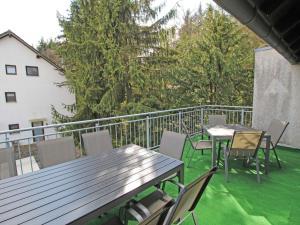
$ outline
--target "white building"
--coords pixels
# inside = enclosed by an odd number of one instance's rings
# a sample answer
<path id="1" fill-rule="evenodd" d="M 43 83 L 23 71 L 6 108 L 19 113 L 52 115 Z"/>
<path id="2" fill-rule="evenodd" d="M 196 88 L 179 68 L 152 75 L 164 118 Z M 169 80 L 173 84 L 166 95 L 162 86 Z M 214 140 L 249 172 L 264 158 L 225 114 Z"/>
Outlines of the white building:
<path id="1" fill-rule="evenodd" d="M 66 86 L 62 86 L 56 85 L 65 81 L 61 68 L 48 58 L 42 55 L 35 49 L 11 31 L 0 34 L 0 131 L 31 127 L 50 124 L 52 123 L 51 104 L 61 113 L 68 115 L 68 112 L 64 109 L 63 104 L 71 104 L 75 102 L 75 96 L 71 94 Z M 37 129 L 33 131 L 22 132 L 22 137 L 31 136 L 33 132 L 37 136 L 45 131 L 41 129 Z M 20 138 L 20 134 L 9 134 L 9 140 Z M 0 135 L 0 142 L 5 139 L 4 135 Z M 46 132 L 53 132 L 50 129 Z"/>

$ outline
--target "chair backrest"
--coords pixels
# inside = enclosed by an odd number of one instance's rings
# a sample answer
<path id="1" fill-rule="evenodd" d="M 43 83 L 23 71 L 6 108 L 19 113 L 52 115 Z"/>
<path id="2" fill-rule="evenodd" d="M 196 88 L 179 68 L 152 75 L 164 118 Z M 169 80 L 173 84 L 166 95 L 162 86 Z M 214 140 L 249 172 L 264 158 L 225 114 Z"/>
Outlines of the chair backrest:
<path id="1" fill-rule="evenodd" d="M 242 150 L 240 151 L 245 150 L 255 156 L 256 153 L 259 147 L 264 134 L 264 132 L 262 131 L 235 131 L 232 139 L 230 151 L 234 150 L 237 151 Z"/>
<path id="2" fill-rule="evenodd" d="M 193 146 L 193 143 L 192 136 L 187 127 L 185 123 L 182 121 L 182 125 L 183 131 L 186 135 L 188 139 L 192 146 Z"/>
<path id="3" fill-rule="evenodd" d="M 186 136 L 187 135 L 174 132 L 168 131 L 165 130 L 163 133 L 160 144 L 159 152 L 166 155 L 176 159 L 181 160 L 184 148 L 186 137 Z"/>
<path id="4" fill-rule="evenodd" d="M 99 131 L 90 133 L 82 134 L 82 136 L 84 147 L 85 150 L 87 155 L 94 155 L 98 153 L 110 151 L 113 149 L 111 136 L 110 135 L 108 130 L 101 130 L 103 131 Z"/>
<path id="5" fill-rule="evenodd" d="M 58 164 L 72 160 L 76 158 L 75 153 L 75 148 L 74 141 L 72 136 L 68 137 L 66 137 L 50 140 L 39 142 L 37 143 L 38 153 L 42 168 Z"/>
<path id="6" fill-rule="evenodd" d="M 208 124 L 209 126 L 224 125 L 226 124 L 226 115 L 208 115 Z"/>
<path id="7" fill-rule="evenodd" d="M 289 124 L 290 123 L 286 121 L 282 121 L 275 119 L 274 118 L 271 122 L 269 127 L 267 131 L 271 136 L 271 141 L 274 148 L 276 147 L 286 129 Z"/>
<path id="8" fill-rule="evenodd" d="M 182 189 L 174 205 L 169 211 L 167 215 L 163 224 L 166 225 L 170 225 L 179 220 L 182 220 L 187 212 L 190 212 L 194 210 L 198 203 L 208 184 L 211 179 L 211 178 L 216 171 L 218 167 L 214 167 L 206 173 L 195 180 L 191 183 L 187 185 L 184 189 Z"/>
<path id="9" fill-rule="evenodd" d="M 10 148 L 0 149 L 0 180 L 17 175 L 17 171 L 16 166 L 14 152 L 13 148 L 12 147 Z"/>

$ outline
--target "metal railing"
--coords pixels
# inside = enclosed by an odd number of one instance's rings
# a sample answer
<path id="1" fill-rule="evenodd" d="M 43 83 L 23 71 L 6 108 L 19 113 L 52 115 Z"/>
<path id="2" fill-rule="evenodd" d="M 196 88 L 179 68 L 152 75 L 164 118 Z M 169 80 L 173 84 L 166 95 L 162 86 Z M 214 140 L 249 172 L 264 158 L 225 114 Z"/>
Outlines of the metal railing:
<path id="1" fill-rule="evenodd" d="M 73 135 L 76 145 L 76 153 L 78 158 L 84 154 L 84 147 L 81 138 L 81 134 L 106 129 L 108 129 L 112 138 L 114 147 L 118 147 L 132 143 L 142 146 L 148 149 L 153 149 L 159 147 L 161 137 L 164 129 L 177 132 L 182 132 L 182 122 L 184 122 L 191 132 L 195 134 L 201 131 L 201 125 L 207 123 L 209 115 L 222 114 L 227 116 L 227 123 L 234 124 L 243 124 L 251 126 L 252 120 L 252 107 L 227 106 L 210 105 L 174 109 L 136 114 L 119 116 L 89 120 L 58 124 L 53 124 L 44 126 L 24 128 L 24 129 L 0 131 L 0 148 L 14 147 L 17 160 L 18 172 L 20 174 L 29 171 L 33 171 L 39 168 L 34 165 L 39 164 L 37 149 L 35 143 L 43 140 L 47 140 Z M 33 135 L 33 131 L 37 130 L 42 131 L 42 135 Z M 24 169 L 25 162 L 27 162 L 26 166 L 30 168 Z"/>

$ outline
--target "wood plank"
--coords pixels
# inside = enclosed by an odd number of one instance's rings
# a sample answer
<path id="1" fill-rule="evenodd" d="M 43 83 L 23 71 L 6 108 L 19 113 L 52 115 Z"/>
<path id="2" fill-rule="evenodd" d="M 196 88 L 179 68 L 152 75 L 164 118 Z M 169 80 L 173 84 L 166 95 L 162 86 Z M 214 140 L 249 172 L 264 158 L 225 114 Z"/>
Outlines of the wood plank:
<path id="1" fill-rule="evenodd" d="M 112 157 L 112 155 L 119 155 L 123 153 L 121 152 L 131 153 L 137 151 L 145 151 L 145 149 L 139 146 L 135 145 L 129 145 L 118 149 L 114 149 L 110 152 L 105 153 L 96 155 L 94 156 L 86 156 L 70 161 L 60 164 L 45 168 L 41 170 L 19 176 L 16 176 L 12 177 L 2 180 L 0 180 L 0 189 L 9 186 L 13 186 L 20 183 L 24 182 L 28 180 L 32 180 L 42 176 L 47 176 L 50 174 L 54 174 L 61 171 L 64 171 L 67 165 L 68 169 L 74 168 L 83 163 L 87 161 L 88 162 L 92 162 L 93 160 L 97 160 L 102 159 L 100 160 L 104 161 L 108 158 Z"/>
<path id="2" fill-rule="evenodd" d="M 111 151 L 104 155 L 92 156 L 85 157 L 41 170 L 33 173 L 0 181 L 0 224 L 40 224 L 44 223 L 57 224 L 63 224 L 72 222 L 75 220 L 80 224 L 87 221 L 87 219 L 106 211 L 128 199 L 132 198 L 134 195 L 157 183 L 161 180 L 179 171 L 183 166 L 183 162 L 158 153 L 153 151 L 149 151 L 141 147 L 135 145 L 131 145 L 123 148 Z"/>
<path id="3" fill-rule="evenodd" d="M 158 183 L 158 182 L 171 175 L 176 171 L 177 171 L 180 166 L 177 161 L 172 163 L 173 164 L 169 164 L 170 167 L 164 167 L 158 170 L 153 174 L 149 174 L 143 177 L 143 182 L 142 186 L 139 182 L 133 182 L 126 187 L 126 193 L 121 189 L 115 190 L 108 195 L 100 197 L 97 199 L 83 206 L 79 207 L 73 207 L 72 210 L 67 210 L 70 212 L 59 216 L 56 210 L 50 213 L 55 215 L 53 220 L 49 220 L 46 218 L 51 218 L 49 214 L 45 215 L 44 220 L 41 221 L 48 221 L 44 224 L 58 225 L 56 224 L 68 224 L 74 222 L 74 219 L 78 218 L 77 224 L 83 224 L 94 217 L 88 217 L 87 215 L 92 212 L 97 211 L 95 215 L 99 215 L 103 213 L 108 209 L 110 209 L 120 204 L 125 201 L 132 199 L 135 195 L 148 188 Z M 103 206 L 103 211 L 99 210 L 99 203 L 105 206 L 108 206 L 106 210 Z M 118 201 L 114 201 L 112 205 L 111 197 L 119 200 Z M 40 221 L 36 219 L 30 222 Z M 171 167 L 173 170 L 170 170 Z"/>
<path id="4" fill-rule="evenodd" d="M 40 223 L 44 223 L 44 219 L 48 220 L 53 217 L 51 215 L 56 217 L 59 214 L 64 213 L 74 207 L 80 207 L 102 196 L 106 196 L 113 191 L 119 189 L 126 191 L 127 189 L 127 185 L 135 181 L 140 182 L 143 180 L 143 176 L 150 174 L 155 174 L 155 171 L 164 168 L 169 168 L 166 166 L 175 160 L 167 158 L 160 163 L 149 166 L 151 167 L 145 168 L 140 167 L 133 170 L 124 177 L 121 176 L 117 178 L 113 177 L 110 178 L 110 182 L 104 184 L 104 186 L 90 188 L 81 192 L 73 194 L 58 200 L 49 203 L 32 211 L 23 214 L 16 217 L 12 218 L 9 222 L 16 224 L 20 223 L 24 221 L 30 220 L 38 215 L 38 219 L 30 222 L 31 224 Z M 6 220 L 1 217 L 1 222 Z M 110 201 L 114 199 L 113 195 Z"/>
<path id="5" fill-rule="evenodd" d="M 4 198 L 3 193 L 5 197 L 5 193 L 13 191 L 17 191 L 17 192 L 13 194 L 20 193 L 21 193 L 22 190 L 26 191 L 26 187 L 28 189 L 37 188 L 33 185 L 45 185 L 58 180 L 56 179 L 64 179 L 71 176 L 82 173 L 98 165 L 107 166 L 107 165 L 116 161 L 122 161 L 128 159 L 126 158 L 138 157 L 150 152 L 150 151 L 141 150 L 132 154 L 126 154 L 122 153 L 118 155 L 113 154 L 113 157 L 109 158 L 105 158 L 105 161 L 100 158 L 94 159 L 92 158 L 88 161 L 83 164 L 83 163 L 77 165 L 77 166 L 73 167 L 65 166 L 61 171 L 54 173 L 48 174 L 38 177 L 34 176 L 34 179 L 30 179 L 29 181 L 24 181 L 20 183 L 18 184 L 20 185 L 15 184 L 7 187 L 0 185 L 0 200 Z"/>
<path id="6" fill-rule="evenodd" d="M 122 163 L 118 166 L 122 169 L 116 167 L 106 170 L 96 170 L 89 174 L 83 176 L 78 179 L 71 182 L 67 182 L 61 181 L 54 184 L 56 185 L 47 186 L 43 188 L 37 190 L 33 190 L 24 194 L 20 195 L 15 195 L 2 201 L 1 200 L 0 213 L 6 213 L 11 210 L 15 210 L 31 203 L 37 204 L 35 203 L 41 199 L 44 203 L 47 202 L 47 197 L 51 197 L 51 201 L 55 198 L 55 194 L 60 193 L 66 192 L 68 193 L 73 192 L 80 191 L 80 189 L 84 189 L 94 185 L 99 185 L 99 182 L 103 182 L 106 177 L 110 177 L 127 172 L 141 165 L 145 165 L 147 163 L 153 163 L 153 161 L 157 159 L 160 160 L 158 155 L 153 155 L 147 158 L 146 157 L 142 160 L 135 159 L 129 162 L 131 164 Z"/>

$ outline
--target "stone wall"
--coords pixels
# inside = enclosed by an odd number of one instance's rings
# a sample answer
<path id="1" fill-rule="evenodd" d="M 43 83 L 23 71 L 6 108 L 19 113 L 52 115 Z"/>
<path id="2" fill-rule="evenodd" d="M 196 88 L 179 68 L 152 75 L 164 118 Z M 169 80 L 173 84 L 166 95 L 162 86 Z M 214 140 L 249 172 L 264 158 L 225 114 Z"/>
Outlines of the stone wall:
<path id="1" fill-rule="evenodd" d="M 300 65 L 292 65 L 276 51 L 270 47 L 257 49 L 255 52 L 255 71 L 254 86 L 253 109 L 253 126 L 260 129 L 266 129 L 273 118 L 289 121 L 290 123 L 285 133 L 280 142 L 295 147 L 300 148 Z"/>

